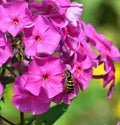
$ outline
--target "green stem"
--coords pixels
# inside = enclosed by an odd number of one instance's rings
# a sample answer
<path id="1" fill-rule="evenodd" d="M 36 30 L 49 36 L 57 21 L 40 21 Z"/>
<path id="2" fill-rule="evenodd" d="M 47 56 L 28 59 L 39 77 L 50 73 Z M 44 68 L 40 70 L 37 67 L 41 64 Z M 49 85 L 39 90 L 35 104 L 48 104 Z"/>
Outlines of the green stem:
<path id="1" fill-rule="evenodd" d="M 29 123 L 28 121 L 27 125 L 31 125 L 33 121 L 38 117 L 34 115 L 31 119 L 30 117 Z"/>
<path id="2" fill-rule="evenodd" d="M 24 113 L 22 112 L 20 112 L 20 125 L 24 125 Z"/>
<path id="3" fill-rule="evenodd" d="M 3 65 L 2 71 L 0 77 L 4 77 L 5 73 L 5 67 Z"/>
<path id="4" fill-rule="evenodd" d="M 0 118 L 0 124 L 2 124 L 2 118 Z M 0 117 L 1 115 L 1 106 L 0 108 Z"/>
<path id="5" fill-rule="evenodd" d="M 16 42 L 18 43 L 17 46 L 19 57 L 19 65 L 20 63 L 19 68 L 19 75 L 22 75 L 23 67 L 24 54 L 22 42 L 23 40 L 23 36 L 22 32 L 20 32 L 19 37 L 19 41 Z M 20 112 L 20 125 L 24 125 L 24 113 L 22 112 Z"/>
<path id="6" fill-rule="evenodd" d="M 0 115 L 0 118 L 11 125 L 15 125 L 15 124 L 5 118 Z"/>
<path id="7" fill-rule="evenodd" d="M 6 68 L 15 78 L 17 76 L 11 69 L 10 67 L 6 66 Z"/>

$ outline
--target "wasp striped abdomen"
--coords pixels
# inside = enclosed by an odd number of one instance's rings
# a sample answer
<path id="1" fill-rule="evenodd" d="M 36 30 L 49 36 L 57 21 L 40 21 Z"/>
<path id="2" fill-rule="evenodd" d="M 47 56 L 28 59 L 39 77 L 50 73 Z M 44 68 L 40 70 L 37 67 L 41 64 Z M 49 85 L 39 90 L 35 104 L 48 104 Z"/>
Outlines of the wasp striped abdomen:
<path id="1" fill-rule="evenodd" d="M 66 70 L 66 79 L 67 89 L 67 93 L 70 94 L 74 89 L 74 83 L 72 75 L 70 71 L 68 70 Z"/>

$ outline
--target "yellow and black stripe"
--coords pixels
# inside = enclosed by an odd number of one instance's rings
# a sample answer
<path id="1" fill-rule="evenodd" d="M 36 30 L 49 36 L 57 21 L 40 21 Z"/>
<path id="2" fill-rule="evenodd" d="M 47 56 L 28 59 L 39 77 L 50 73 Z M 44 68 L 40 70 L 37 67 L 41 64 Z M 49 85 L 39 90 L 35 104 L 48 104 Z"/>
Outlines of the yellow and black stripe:
<path id="1" fill-rule="evenodd" d="M 67 89 L 67 93 L 70 94 L 74 89 L 74 83 L 73 79 L 72 74 L 69 70 L 64 71 L 66 72 L 66 79 Z"/>

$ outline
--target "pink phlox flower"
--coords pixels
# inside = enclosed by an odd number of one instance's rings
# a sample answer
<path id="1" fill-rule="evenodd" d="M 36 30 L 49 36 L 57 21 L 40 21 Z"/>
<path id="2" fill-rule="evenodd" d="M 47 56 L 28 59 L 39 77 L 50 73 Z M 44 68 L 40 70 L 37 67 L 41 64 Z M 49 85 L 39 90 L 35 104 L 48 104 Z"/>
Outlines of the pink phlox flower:
<path id="1" fill-rule="evenodd" d="M 35 20 L 34 23 L 35 21 L 35 25 L 34 27 L 30 29 L 26 29 L 24 30 L 25 34 L 25 37 L 23 43 L 24 41 L 25 47 L 25 54 L 29 56 L 35 56 L 41 53 L 49 54 L 53 54 L 56 48 L 57 48 L 60 41 L 61 37 L 59 33 L 45 17 L 39 15 Z"/>
<path id="2" fill-rule="evenodd" d="M 64 41 L 61 41 L 58 48 L 57 49 L 58 54 L 59 52 L 59 57 L 60 57 L 64 64 L 71 64 L 69 65 L 73 64 L 73 63 L 75 59 L 75 52 L 69 49 L 65 43 Z"/>
<path id="3" fill-rule="evenodd" d="M 65 33 L 66 35 L 65 40 L 66 46 L 71 50 L 75 52 L 73 53 L 77 53 L 73 55 L 75 55 L 77 54 L 78 55 L 82 55 L 86 56 L 86 55 L 90 57 L 91 59 L 92 61 L 93 59 L 93 65 L 96 67 L 98 64 L 97 58 L 97 54 L 95 54 L 92 50 L 90 45 L 87 41 L 86 36 L 84 32 L 81 28 L 81 26 L 78 28 L 74 28 L 75 29 L 76 29 L 76 30 L 76 34 L 75 32 L 71 32 L 73 29 L 73 28 L 72 27 L 67 27 L 67 32 Z M 82 57 L 83 59 L 83 56 Z"/>
<path id="4" fill-rule="evenodd" d="M 98 34 L 100 35 L 97 34 L 94 28 L 91 24 L 85 24 L 82 20 L 81 22 L 83 25 L 83 29 L 86 36 L 90 42 L 91 44 L 92 42 L 92 44 L 96 49 L 96 50 L 100 51 L 101 47 L 101 45 L 100 47 L 101 43 L 99 39 L 100 36 L 103 40 L 104 35 L 103 37 L 103 34 Z"/>
<path id="5" fill-rule="evenodd" d="M 67 6 L 70 4 L 70 0 L 65 0 L 67 1 L 61 0 L 44 0 L 42 1 L 51 2 L 57 5 L 58 6 L 62 7 Z"/>
<path id="6" fill-rule="evenodd" d="M 113 44 L 110 48 L 109 54 L 108 54 L 112 59 L 113 60 L 119 62 L 120 62 L 120 52 L 117 47 L 116 48 Z"/>
<path id="7" fill-rule="evenodd" d="M 86 39 L 84 33 L 83 31 L 82 33 L 81 27 L 79 22 L 78 25 L 76 27 L 70 23 L 68 23 L 68 25 L 63 28 L 62 31 L 63 35 L 62 33 L 62 38 L 64 38 L 64 40 L 67 46 L 70 50 L 76 51 L 78 48 L 80 44 L 80 42 L 85 40 Z"/>
<path id="8" fill-rule="evenodd" d="M 45 1 L 39 2 L 35 0 L 31 0 L 29 1 L 28 2 L 28 6 L 33 16 L 36 16 L 40 14 L 41 15 L 48 15 L 53 12 L 53 9 L 54 5 L 52 1 L 45 2 L 47 1 Z"/>
<path id="9" fill-rule="evenodd" d="M 92 65 L 92 66 L 97 67 L 99 63 L 99 62 L 98 58 L 97 60 L 98 56 L 96 53 L 94 53 L 89 43 L 87 43 L 87 41 L 83 36 L 83 40 L 81 39 L 78 44 L 77 43 L 76 49 L 73 50 L 76 51 L 77 55 L 78 57 L 79 55 L 78 60 L 79 60 L 87 56 L 91 59 Z"/>
<path id="10" fill-rule="evenodd" d="M 5 33 L 4 33 L 0 31 L 0 68 L 8 59 L 8 58 L 12 56 L 11 49 L 9 42 L 9 41 L 6 37 Z"/>
<path id="11" fill-rule="evenodd" d="M 9 43 L 8 43 L 4 46 L 0 46 L 0 68 L 12 55 L 11 49 Z"/>
<path id="12" fill-rule="evenodd" d="M 3 2 L 3 0 L 0 0 L 0 6 Z"/>
<path id="13" fill-rule="evenodd" d="M 97 54 L 93 52 L 91 46 L 90 47 L 89 42 L 88 44 L 84 38 L 83 40 L 81 40 L 79 44 L 77 49 L 75 50 L 79 53 L 82 53 L 88 56 L 92 59 L 96 59 L 97 58 Z"/>
<path id="14" fill-rule="evenodd" d="M 72 50 L 70 54 L 64 61 L 64 64 L 67 65 L 71 65 L 75 62 L 76 58 L 76 55 Z M 63 59 L 63 58 L 62 57 L 62 59 Z"/>
<path id="15" fill-rule="evenodd" d="M 49 18 L 53 25 L 59 28 L 61 28 L 65 27 L 68 23 L 68 21 L 63 17 L 65 16 L 57 14 L 55 15 L 54 16 Z"/>
<path id="16" fill-rule="evenodd" d="M 4 4 L 5 3 L 12 2 L 14 1 L 18 1 L 16 0 L 2 0 Z M 25 1 L 23 0 L 18 0 L 21 1 Z"/>
<path id="17" fill-rule="evenodd" d="M 48 98 L 52 98 L 58 94 L 63 91 L 63 79 L 64 67 L 59 58 L 57 57 L 45 57 L 43 58 L 37 58 L 33 59 L 33 60 L 30 65 L 28 71 L 27 76 L 28 80 L 27 78 L 27 83 L 25 87 L 25 88 L 33 94 L 37 96 L 37 94 L 38 96 L 42 88 L 47 94 Z"/>
<path id="18" fill-rule="evenodd" d="M 29 12 L 28 7 L 26 2 L 22 2 L 18 1 L 19 2 L 12 2 L 4 4 L 0 6 L 0 29 L 4 32 L 8 32 L 12 34 L 14 36 L 16 36 L 18 33 L 19 32 L 22 30 L 24 29 L 22 28 L 28 28 L 33 26 L 34 24 L 32 20 L 32 18 Z"/>
<path id="19" fill-rule="evenodd" d="M 42 89 L 41 88 L 41 92 L 37 96 L 33 95 L 30 91 L 26 90 L 25 87 L 27 79 L 27 75 L 24 74 L 24 75 L 17 77 L 16 77 L 14 85 L 13 84 L 13 89 L 14 95 L 12 99 L 13 104 L 17 107 L 16 108 L 22 112 L 32 112 L 34 114 L 41 114 L 45 112 L 49 109 L 50 105 L 50 101 L 47 96 L 46 92 Z"/>
<path id="20" fill-rule="evenodd" d="M 106 59 L 106 56 L 109 56 L 112 60 L 120 62 L 120 53 L 118 49 L 116 49 L 118 48 L 114 46 L 111 41 L 106 40 L 105 36 L 103 34 L 99 34 L 95 31 L 94 27 L 90 24 L 86 25 L 87 24 L 83 24 L 86 36 L 88 37 L 89 41 L 90 42 L 92 43 L 95 48 L 95 49 L 99 51 L 102 59 Z"/>
<path id="21" fill-rule="evenodd" d="M 116 89 L 114 89 L 115 83 L 115 69 L 114 64 L 112 60 L 108 55 L 107 58 L 105 62 L 104 63 L 105 67 L 104 65 L 104 68 L 106 72 L 104 76 L 103 77 L 103 83 L 104 81 L 103 87 L 106 87 L 109 83 L 110 85 L 108 92 L 108 96 L 107 94 L 108 98 L 111 98 L 112 96 L 112 91 Z"/>
<path id="22" fill-rule="evenodd" d="M 5 33 L 4 33 L 0 31 L 0 47 L 5 46 L 6 46 L 7 42 L 7 39 Z"/>
<path id="23" fill-rule="evenodd" d="M 44 0 L 45 3 L 46 1 L 48 5 L 48 2 L 51 7 L 51 13 L 49 15 L 50 19 L 53 23 L 55 25 L 61 28 L 66 26 L 68 23 L 68 22 L 72 24 L 73 26 L 77 27 L 78 24 L 77 24 L 80 17 L 82 13 L 83 7 L 83 5 L 76 2 L 74 2 L 70 3 L 70 1 L 66 1 L 54 0 L 55 1 L 51 0 L 52 1 L 48 0 Z"/>
<path id="24" fill-rule="evenodd" d="M 92 78 L 92 62 L 91 57 L 90 59 L 87 55 L 86 57 L 82 55 L 81 56 L 80 58 L 80 54 L 77 58 L 77 59 L 72 66 L 72 71 L 74 78 L 78 83 L 81 89 L 84 90 L 88 87 L 89 83 Z"/>
<path id="25" fill-rule="evenodd" d="M 70 21 L 74 26 L 77 26 L 77 23 L 79 19 L 82 14 L 83 8 L 83 4 L 78 3 L 76 2 L 72 2 L 67 9 L 65 13 L 65 15 L 66 19 Z"/>
<path id="26" fill-rule="evenodd" d="M 65 18 L 65 14 L 64 16 L 67 7 L 70 5 L 70 1 L 68 0 L 62 1 L 64 0 L 43 0 L 41 3 L 41 8 L 39 9 L 39 13 L 44 15 L 49 18 L 53 25 L 54 25 L 61 28 L 67 25 L 68 22 Z"/>
<path id="27" fill-rule="evenodd" d="M 35 0 L 28 0 L 27 3 L 28 1 L 28 6 L 30 11 L 33 16 L 36 16 L 40 14 L 45 14 L 46 12 L 46 8 L 43 4 L 43 2 L 39 2 Z"/>
<path id="28" fill-rule="evenodd" d="M 66 6 L 67 8 L 70 4 L 70 0 L 43 0 L 43 3 L 45 3 L 49 5 L 49 8 L 51 5 L 51 8 L 52 6 L 51 11 L 53 11 L 54 14 L 54 11 L 56 11 L 61 15 L 65 13 L 66 10 Z"/>
<path id="29" fill-rule="evenodd" d="M 0 99 L 1 99 L 3 91 L 3 86 L 1 82 L 0 83 Z"/>
<path id="30" fill-rule="evenodd" d="M 74 83 L 74 87 L 72 92 L 71 93 L 67 93 L 67 83 L 64 83 L 64 91 L 57 95 L 53 98 L 52 97 L 52 101 L 58 104 L 62 101 L 66 104 L 70 104 L 72 99 L 76 97 L 79 91 L 78 83 L 77 85 L 74 81 L 73 85 Z"/>
<path id="31" fill-rule="evenodd" d="M 75 26 L 70 23 L 68 23 L 63 29 L 64 37 L 73 37 L 73 39 L 78 39 L 79 35 L 81 32 L 81 27 L 79 23 L 77 24 L 79 25 Z M 73 29 L 74 29 L 74 30 L 73 31 Z"/>
<path id="32" fill-rule="evenodd" d="M 90 45 L 87 41 L 86 37 L 83 31 L 81 30 L 78 37 L 76 37 L 76 38 L 69 35 L 67 36 L 65 41 L 68 48 L 74 52 L 74 55 L 77 55 L 74 57 L 80 56 L 76 59 L 81 60 L 84 58 L 86 58 L 87 55 L 91 60 L 95 68 L 98 64 L 97 58 L 97 54 L 93 52 Z M 76 61 L 75 58 L 74 61 Z"/>
<path id="33" fill-rule="evenodd" d="M 24 73 L 28 71 L 29 64 L 30 62 L 26 60 L 23 60 L 22 63 L 22 73 Z M 13 65 L 16 70 L 18 70 L 21 64 L 18 62 L 13 62 Z"/>
<path id="34" fill-rule="evenodd" d="M 108 93 L 108 98 L 111 98 L 112 96 L 112 90 L 114 89 L 115 75 L 115 68 L 113 62 L 113 61 L 117 61 L 120 62 L 120 53 L 118 49 L 116 49 L 118 48 L 114 46 L 111 41 L 106 40 L 105 36 L 102 34 L 98 34 L 95 30 L 92 25 L 88 24 L 89 25 L 83 24 L 85 29 L 85 32 L 90 42 L 92 43 L 96 50 L 100 52 L 100 60 L 104 63 L 105 67 L 106 68 L 104 68 L 106 72 L 103 77 L 104 85 L 102 86 L 106 87 L 106 85 L 110 84 L 110 87 Z"/>
<path id="35" fill-rule="evenodd" d="M 17 0 L 2 0 L 3 4 L 4 3 L 10 2 L 17 1 Z M 19 0 L 20 1 L 25 1 L 23 0 Z"/>
<path id="36" fill-rule="evenodd" d="M 43 15 L 50 19 L 53 24 L 58 27 L 62 27 L 66 24 L 66 20 L 63 16 L 63 13 L 65 13 L 66 7 L 65 8 L 61 8 L 61 5 L 67 5 L 69 3 L 70 5 L 70 1 L 66 0 L 67 1 L 64 1 L 60 0 L 62 1 L 54 0 L 43 0 L 42 2 L 32 1 L 34 0 L 30 1 L 29 0 L 28 5 L 33 16 L 35 16 L 41 14 L 39 15 Z"/>

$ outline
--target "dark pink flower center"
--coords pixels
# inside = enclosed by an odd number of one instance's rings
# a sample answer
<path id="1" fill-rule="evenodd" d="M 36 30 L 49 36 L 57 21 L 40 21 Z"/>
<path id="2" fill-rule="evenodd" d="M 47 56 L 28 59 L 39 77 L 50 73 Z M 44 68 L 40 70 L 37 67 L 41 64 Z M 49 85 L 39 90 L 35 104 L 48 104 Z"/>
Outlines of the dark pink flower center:
<path id="1" fill-rule="evenodd" d="M 13 21 L 13 22 L 16 26 L 19 22 L 17 18 L 14 18 Z"/>
<path id="2" fill-rule="evenodd" d="M 41 39 L 42 38 L 38 35 L 35 36 L 35 41 L 39 42 Z"/>
<path id="3" fill-rule="evenodd" d="M 43 80 L 47 80 L 48 78 L 48 74 L 44 74 L 42 77 Z"/>
<path id="4" fill-rule="evenodd" d="M 79 65 L 77 68 L 77 72 L 80 73 L 81 71 L 81 67 Z"/>

